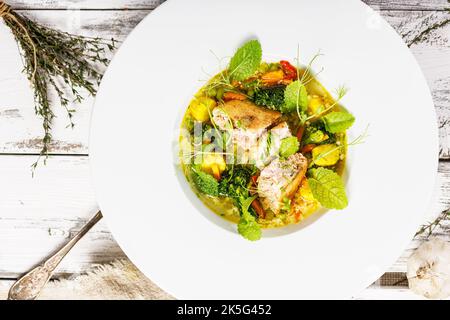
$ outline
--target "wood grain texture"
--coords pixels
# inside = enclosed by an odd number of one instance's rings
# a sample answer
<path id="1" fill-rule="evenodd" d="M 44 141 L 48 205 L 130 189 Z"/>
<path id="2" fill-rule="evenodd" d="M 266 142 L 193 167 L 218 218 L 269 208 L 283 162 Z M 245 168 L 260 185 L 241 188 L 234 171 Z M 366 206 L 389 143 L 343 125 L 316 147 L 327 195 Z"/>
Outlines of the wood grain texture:
<path id="1" fill-rule="evenodd" d="M 2 197 L 0 204 L 0 277 L 14 277 L 28 270 L 67 241 L 98 210 L 93 189 L 90 180 L 90 171 L 87 157 L 58 157 L 39 169 L 33 179 L 30 174 L 29 166 L 34 157 L 30 156 L 0 156 L 0 193 Z M 76 273 L 84 271 L 93 263 L 100 263 L 124 256 L 122 252 L 107 229 L 104 221 L 100 221 L 77 245 L 62 263 L 58 269 L 58 273 Z"/>
<path id="2" fill-rule="evenodd" d="M 93 101 L 90 97 L 77 107 L 75 118 L 77 125 L 74 130 L 66 129 L 67 121 L 63 109 L 56 106 L 56 119 L 53 126 L 54 140 L 52 152 L 63 156 L 52 157 L 46 167 L 40 167 L 35 178 L 31 179 L 29 167 L 37 158 L 31 155 L 40 151 L 41 122 L 35 117 L 31 90 L 24 75 L 19 72 L 21 64 L 15 43 L 11 36 L 1 31 L 4 27 L 0 22 L 0 50 L 3 54 L 0 63 L 0 153 L 17 155 L 0 155 L 0 191 L 2 195 L 0 205 L 0 278 L 14 278 L 27 271 L 66 241 L 97 209 L 91 184 L 87 159 L 89 124 Z M 430 0 L 426 1 L 410 0 L 364 0 L 387 20 L 407 42 L 422 68 L 432 92 L 440 126 L 441 159 L 450 159 L 450 44 L 450 25 L 448 24 L 424 37 L 422 34 L 428 26 L 448 20 L 448 0 Z M 113 37 L 122 41 L 140 20 L 164 0 L 112 0 L 104 1 L 82 0 L 10 0 L 9 3 L 27 15 L 49 26 L 64 30 L 89 36 Z M 124 255 L 112 237 L 103 221 L 98 224 L 74 249 L 59 267 L 56 277 L 83 272 L 89 269 L 93 263 L 108 262 Z M 450 206 L 450 162 L 440 162 L 438 199 L 436 205 L 428 214 L 424 221 L 433 219 L 441 210 Z M 390 288 L 380 290 L 378 282 L 354 298 L 369 299 L 402 299 L 419 298 L 406 289 Z M 413 241 L 389 272 L 405 272 L 408 255 L 422 242 L 423 238 Z M 450 238 L 450 221 L 446 221 L 436 233 L 446 240 Z M 12 283 L 6 280 L 0 280 L 0 300 Z"/>
<path id="3" fill-rule="evenodd" d="M 39 10 L 46 9 L 59 10 L 64 9 L 75 10 L 79 9 L 100 10 L 109 10 L 113 9 L 115 10 L 138 9 L 154 9 L 166 0 L 109 0 L 107 1 L 103 0 L 97 1 L 99 0 L 11 0 L 6 2 L 14 8 L 20 10 Z"/>
<path id="4" fill-rule="evenodd" d="M 354 296 L 353 299 L 358 300 L 427 300 L 422 297 L 415 294 L 406 287 L 391 287 L 381 288 L 376 285 L 372 285 Z M 14 282 L 13 280 L 0 280 L 0 300 L 7 299 L 9 289 Z M 50 295 L 50 292 L 47 293 Z"/>
<path id="5" fill-rule="evenodd" d="M 437 23 L 444 21 L 450 17 L 450 13 L 444 12 L 383 11 L 383 15 L 394 28 L 409 42 L 418 42 L 411 45 L 411 49 L 423 70 L 433 95 L 440 128 L 441 158 L 450 160 L 450 47 L 449 43 L 450 35 L 450 24 L 432 32 L 426 37 L 420 38 L 420 35 L 430 23 Z M 5 31 L 4 26 L 0 24 L 0 38 L 3 33 L 2 46 L 2 52 L 6 51 L 5 58 L 0 60 L 0 68 L 2 75 L 0 90 L 0 152 L 7 153 L 38 153 L 40 149 L 40 138 L 42 134 L 40 120 L 34 114 L 32 91 L 24 75 L 20 73 L 21 63 L 15 43 L 11 36 L 1 30 Z M 42 11 L 25 12 L 26 14 L 46 25 L 89 36 L 114 37 L 119 40 L 123 40 L 139 21 L 151 11 L 146 10 L 124 11 L 85 11 L 81 12 L 63 11 Z M 76 127 L 72 130 L 66 128 L 68 122 L 64 110 L 55 103 L 54 109 L 57 117 L 54 122 L 53 127 L 54 142 L 52 146 L 52 153 L 59 154 L 88 154 L 88 137 L 91 111 L 94 99 L 89 97 L 81 104 L 73 107 L 78 110 L 75 114 Z"/>
<path id="6" fill-rule="evenodd" d="M 450 3 L 446 0 L 362 0 L 367 4 L 373 8 L 377 10 L 394 10 L 423 11 L 427 10 L 432 11 L 445 10 L 450 8 Z"/>
<path id="7" fill-rule="evenodd" d="M 104 1 L 82 0 L 31 0 L 27 1 L 21 0 L 9 0 L 8 3 L 17 9 L 87 9 L 153 9 L 165 0 L 112 0 Z M 443 10 L 449 8 L 449 3 L 445 0 L 428 0 L 424 1 L 416 0 L 362 0 L 367 4 L 377 10 Z"/>
<path id="8" fill-rule="evenodd" d="M 28 270 L 68 240 L 71 235 L 78 230 L 97 209 L 94 192 L 90 180 L 89 164 L 87 156 L 60 156 L 52 158 L 45 167 L 39 169 L 33 179 L 30 174 L 29 166 L 34 160 L 34 156 L 24 156 L 12 155 L 0 157 L 0 193 L 2 197 L 0 204 L 0 278 L 15 277 Z M 109 261 L 124 255 L 108 230 L 104 221 L 101 221 L 72 251 L 57 270 L 58 274 L 75 273 L 83 272 L 93 264 Z M 433 218 L 444 208 L 450 206 L 450 163 L 446 162 L 439 166 L 439 200 L 434 208 L 424 218 L 424 222 Z M 405 262 L 412 250 L 421 243 L 420 239 L 413 242 L 400 258 L 388 271 L 394 272 L 405 272 Z M 450 221 L 448 221 L 438 233 L 449 240 Z"/>

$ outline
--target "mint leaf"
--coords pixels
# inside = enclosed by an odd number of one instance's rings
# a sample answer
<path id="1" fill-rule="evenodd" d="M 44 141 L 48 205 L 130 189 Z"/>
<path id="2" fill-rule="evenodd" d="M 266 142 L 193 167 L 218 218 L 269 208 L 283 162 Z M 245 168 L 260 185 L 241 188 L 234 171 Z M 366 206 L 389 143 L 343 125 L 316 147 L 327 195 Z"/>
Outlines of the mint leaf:
<path id="1" fill-rule="evenodd" d="M 259 225 L 256 221 L 256 218 L 249 212 L 249 208 L 251 204 L 256 197 L 257 196 L 253 196 L 246 199 L 242 202 L 241 207 L 242 213 L 241 218 L 238 224 L 238 232 L 245 238 L 251 241 L 255 241 L 260 239 L 262 234 L 261 229 Z"/>
<path id="2" fill-rule="evenodd" d="M 309 175 L 308 182 L 313 195 L 316 200 L 320 202 L 322 206 L 332 209 L 341 209 L 345 208 L 348 204 L 347 198 L 344 185 L 339 175 L 331 170 L 320 167 L 321 168 L 313 169 L 309 170 L 308 175 Z"/>
<path id="3" fill-rule="evenodd" d="M 305 87 L 299 80 L 293 82 L 286 87 L 284 95 L 285 97 L 285 104 L 282 110 L 283 113 L 287 113 L 292 112 L 296 110 L 298 105 L 300 111 L 305 111 L 307 107 L 308 103 L 308 95 L 307 91 Z"/>
<path id="4" fill-rule="evenodd" d="M 288 137 L 283 139 L 282 138 L 280 146 L 279 153 L 282 158 L 287 158 L 298 151 L 299 149 L 299 142 L 297 138 L 298 137 Z"/>
<path id="5" fill-rule="evenodd" d="M 323 117 L 323 119 L 325 126 L 326 130 L 331 133 L 343 132 L 352 126 L 355 120 L 354 116 L 347 112 L 340 111 L 338 112 L 333 112 L 329 113 Z"/>
<path id="6" fill-rule="evenodd" d="M 192 178 L 194 183 L 200 192 L 201 192 L 208 195 L 214 196 L 218 196 L 219 190 L 219 185 L 216 179 L 211 175 L 201 171 L 197 169 L 193 169 L 192 174 Z"/>
<path id="7" fill-rule="evenodd" d="M 238 49 L 230 61 L 229 68 L 228 68 L 231 79 L 239 81 L 245 80 L 256 72 L 260 65 L 262 57 L 262 52 L 261 45 L 258 40 L 250 40 Z"/>

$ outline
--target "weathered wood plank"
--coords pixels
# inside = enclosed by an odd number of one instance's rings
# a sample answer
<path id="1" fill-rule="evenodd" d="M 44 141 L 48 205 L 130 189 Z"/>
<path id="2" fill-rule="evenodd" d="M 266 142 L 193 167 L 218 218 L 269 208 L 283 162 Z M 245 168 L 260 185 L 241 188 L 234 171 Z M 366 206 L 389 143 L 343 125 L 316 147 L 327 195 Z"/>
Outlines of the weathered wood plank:
<path id="1" fill-rule="evenodd" d="M 0 82 L 0 153 L 36 153 L 40 151 L 39 138 L 42 134 L 40 121 L 34 114 L 32 92 L 24 75 L 20 73 L 21 63 L 14 40 L 5 31 L 4 26 L 0 25 L 1 48 L 3 57 L 0 61 L 0 68 L 2 75 Z M 450 158 L 450 131 L 448 123 L 450 116 L 450 48 L 449 44 L 450 32 L 450 24 L 434 31 L 410 47 L 421 65 L 432 91 L 440 126 L 441 148 L 441 158 Z M 124 11 L 84 11 L 80 12 L 64 11 L 43 11 L 26 12 L 26 14 L 47 25 L 69 31 L 89 36 L 114 37 L 122 41 L 138 22 L 150 12 L 146 10 Z M 57 116 L 53 125 L 53 133 L 55 142 L 52 149 L 52 153 L 75 154 L 88 154 L 88 137 L 90 116 L 93 99 L 88 97 L 81 105 L 74 106 L 78 111 L 75 115 L 76 128 L 66 130 L 67 120 L 64 110 L 56 104 L 54 108 Z M 450 14 L 443 12 L 430 12 L 384 11 L 381 13 L 407 41 L 411 42 L 424 30 L 424 26 L 431 21 L 435 23 L 446 20 Z"/>
<path id="2" fill-rule="evenodd" d="M 375 9 L 382 10 L 445 10 L 450 8 L 450 5 L 447 0 L 428 0 L 424 1 L 418 0 L 361 0 L 370 6 Z"/>
<path id="3" fill-rule="evenodd" d="M 0 277 L 14 277 L 28 270 L 63 244 L 96 212 L 97 208 L 93 190 L 91 185 L 88 161 L 87 157 L 59 157 L 45 166 L 40 167 L 32 179 L 28 168 L 34 157 L 28 156 L 0 156 L 0 193 L 2 197 L 0 204 Z M 118 257 L 123 257 L 123 254 L 106 227 L 104 221 L 100 221 L 77 245 L 61 264 L 58 273 L 76 273 L 84 271 L 94 263 L 110 261 Z"/>
<path id="4" fill-rule="evenodd" d="M 7 2 L 17 9 L 153 9 L 165 0 L 121 0 L 98 1 L 86 0 L 63 0 L 59 1 L 55 0 L 10 0 Z M 362 0 L 367 4 L 375 9 L 382 10 L 443 10 L 450 7 L 446 0 L 429 0 L 425 1 L 415 0 Z"/>
<path id="5" fill-rule="evenodd" d="M 353 297 L 353 299 L 360 300 L 423 300 L 426 299 L 420 296 L 416 295 L 406 287 L 391 287 L 381 288 L 375 285 L 372 285 L 358 294 Z M 13 280 L 8 280 L 0 280 L 0 300 L 6 299 L 8 295 L 9 289 L 15 281 Z M 47 296 L 52 296 L 52 292 L 47 287 Z"/>
<path id="6" fill-rule="evenodd" d="M 79 9 L 100 10 L 109 10 L 113 9 L 117 10 L 134 9 L 154 9 L 166 0 L 112 0 L 104 1 L 82 0 L 11 0 L 6 2 L 17 10 L 24 10 L 61 9 L 69 9 L 75 10 Z"/>
<path id="7" fill-rule="evenodd" d="M 40 166 L 33 179 L 30 174 L 29 166 L 34 160 L 34 156 L 8 156 L 2 155 L 0 159 L 0 193 L 2 197 L 0 204 L 0 278 L 15 277 L 29 269 L 69 239 L 97 209 L 94 193 L 91 185 L 88 158 L 80 156 L 62 156 L 51 158 L 46 167 Z M 58 274 L 83 272 L 93 264 L 108 261 L 124 256 L 102 220 L 74 249 L 58 268 Z M 444 162 L 439 166 L 440 192 L 439 201 L 424 221 L 432 219 L 442 209 L 450 206 L 450 162 Z M 398 261 L 388 270 L 392 272 L 404 272 L 407 256 L 422 242 L 418 240 L 413 242 Z M 450 220 L 438 231 L 444 239 L 450 240 Z"/>
<path id="8" fill-rule="evenodd" d="M 38 153 L 41 148 L 41 139 L 43 132 L 41 122 L 34 112 L 33 92 L 25 76 L 21 71 L 23 67 L 16 43 L 6 27 L 0 21 L 0 45 L 2 56 L 0 63 L 1 76 L 0 81 L 0 153 Z M 58 28 L 69 32 L 82 34 L 86 36 L 98 36 L 108 38 L 113 37 L 118 40 L 123 40 L 139 21 L 147 15 L 149 11 L 133 11 L 129 12 L 119 11 L 91 11 L 74 13 L 70 11 L 36 11 L 29 15 L 46 25 Z M 88 138 L 91 112 L 94 99 L 86 94 L 86 98 L 82 103 L 71 106 L 77 110 L 73 119 L 76 124 L 75 129 L 67 129 L 68 121 L 65 110 L 61 107 L 56 98 L 53 108 L 56 117 L 53 122 L 52 131 L 54 141 L 51 148 L 52 153 L 87 154 Z"/>

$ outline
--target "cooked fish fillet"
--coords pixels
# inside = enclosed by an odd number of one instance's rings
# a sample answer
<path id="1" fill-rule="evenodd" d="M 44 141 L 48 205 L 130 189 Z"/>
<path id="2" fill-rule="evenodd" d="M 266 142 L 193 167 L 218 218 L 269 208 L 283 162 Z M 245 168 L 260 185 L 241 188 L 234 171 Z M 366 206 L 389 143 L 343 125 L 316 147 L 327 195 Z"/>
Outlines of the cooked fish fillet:
<path id="1" fill-rule="evenodd" d="M 281 143 L 282 139 L 292 136 L 288 125 L 285 121 L 280 123 L 268 131 L 263 133 L 259 139 L 257 154 L 255 154 L 255 165 L 260 169 L 261 169 L 268 164 L 278 156 Z"/>
<path id="2" fill-rule="evenodd" d="M 258 193 L 261 203 L 265 210 L 271 210 L 275 215 L 279 214 L 282 202 L 285 197 L 290 198 L 297 190 L 307 170 L 307 160 L 301 153 L 297 153 L 285 159 L 276 158 L 266 167 L 262 170 L 258 179 Z"/>
<path id="3" fill-rule="evenodd" d="M 276 111 L 269 110 L 265 108 L 257 106 L 253 103 L 249 101 L 232 100 L 232 101 L 227 102 L 213 110 L 213 119 L 217 124 L 217 121 L 223 123 L 222 119 L 216 119 L 219 117 L 223 117 L 224 113 L 232 122 L 235 128 L 255 130 L 265 129 L 272 125 L 281 118 L 281 113 Z"/>

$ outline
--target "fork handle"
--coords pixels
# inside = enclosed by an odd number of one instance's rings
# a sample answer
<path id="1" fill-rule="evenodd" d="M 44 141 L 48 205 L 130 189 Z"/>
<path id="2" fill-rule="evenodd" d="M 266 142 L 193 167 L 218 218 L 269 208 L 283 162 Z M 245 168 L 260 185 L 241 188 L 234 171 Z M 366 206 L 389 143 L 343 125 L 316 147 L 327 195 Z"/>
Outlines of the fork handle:
<path id="1" fill-rule="evenodd" d="M 16 281 L 10 289 L 8 297 L 9 300 L 32 300 L 36 299 L 42 289 L 51 277 L 55 269 L 63 259 L 80 239 L 103 217 L 101 212 L 99 210 L 83 227 L 71 240 L 50 257 Z"/>

